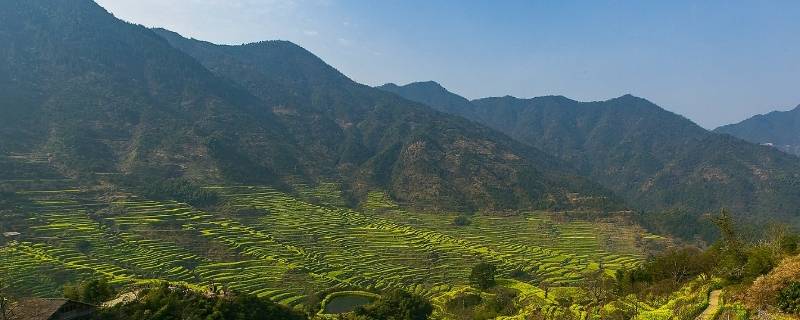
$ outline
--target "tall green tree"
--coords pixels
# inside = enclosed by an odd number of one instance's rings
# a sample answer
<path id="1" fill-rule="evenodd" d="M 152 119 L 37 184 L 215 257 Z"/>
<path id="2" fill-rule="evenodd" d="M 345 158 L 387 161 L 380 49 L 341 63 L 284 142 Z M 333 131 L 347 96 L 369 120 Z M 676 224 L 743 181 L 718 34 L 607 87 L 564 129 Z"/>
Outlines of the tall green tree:
<path id="1" fill-rule="evenodd" d="M 495 275 L 496 277 L 496 267 L 492 264 L 483 262 L 474 266 L 469 277 L 469 280 L 472 285 L 483 290 L 485 290 L 494 287 L 496 284 Z"/>
<path id="2" fill-rule="evenodd" d="M 740 281 L 745 274 L 745 265 L 748 259 L 745 244 L 740 235 L 735 221 L 728 210 L 723 208 L 717 216 L 712 217 L 712 220 L 719 230 L 721 238 L 714 249 L 716 256 L 716 273 L 725 278 L 731 281 Z"/>
<path id="3" fill-rule="evenodd" d="M 742 242 L 738 233 L 737 230 L 735 221 L 727 209 L 723 208 L 718 215 L 712 218 L 712 220 L 719 230 L 721 237 L 721 241 L 726 250 L 737 251 L 741 249 Z"/>
<path id="4" fill-rule="evenodd" d="M 64 296 L 69 299 L 86 303 L 97 305 L 113 298 L 116 292 L 112 286 L 103 278 L 98 278 L 96 279 L 92 279 L 73 285 L 66 285 L 64 288 Z"/>

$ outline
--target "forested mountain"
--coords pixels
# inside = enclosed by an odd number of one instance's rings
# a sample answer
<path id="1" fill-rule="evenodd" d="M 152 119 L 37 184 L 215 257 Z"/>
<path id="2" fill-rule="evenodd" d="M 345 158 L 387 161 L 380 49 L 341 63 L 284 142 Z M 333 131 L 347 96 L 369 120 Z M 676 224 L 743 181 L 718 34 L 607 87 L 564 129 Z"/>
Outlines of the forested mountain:
<path id="1" fill-rule="evenodd" d="M 0 152 L 43 157 L 67 176 L 90 176 L 94 173 L 118 173 L 143 176 L 184 177 L 203 182 L 284 185 L 289 181 L 307 182 L 342 181 L 357 199 L 371 189 L 383 189 L 400 202 L 421 206 L 460 209 L 537 207 L 567 204 L 566 195 L 572 192 L 607 196 L 604 189 L 573 175 L 574 171 L 546 154 L 490 129 L 367 86 L 357 84 L 300 47 L 287 42 L 274 41 L 238 46 L 220 46 L 184 39 L 163 30 L 155 31 L 121 21 L 90 0 L 45 1 L 45 0 L 0 2 L 0 102 L 4 115 L 0 120 Z"/>
<path id="2" fill-rule="evenodd" d="M 91 1 L 72 0 L 68 1 L 3 1 L 0 5 L 0 80 L 0 99 L 4 113 L 0 143 L 3 152 L 46 153 L 62 170 L 74 175 L 119 171 L 130 173 L 153 171 L 168 175 L 183 174 L 202 176 L 211 180 L 221 179 L 228 169 L 247 163 L 261 169 L 246 176 L 258 180 L 271 180 L 280 172 L 302 172 L 293 163 L 303 163 L 300 152 L 291 145 L 292 139 L 273 114 L 260 111 L 262 102 L 244 90 L 215 76 L 201 65 L 169 44 L 146 28 L 122 22 Z M 240 163 L 234 164 L 222 155 L 236 155 Z"/>
<path id="3" fill-rule="evenodd" d="M 437 112 L 430 108 L 354 82 L 309 52 L 289 42 L 271 41 L 235 46 L 219 45 L 182 37 L 166 30 L 155 30 L 176 47 L 191 55 L 216 74 L 242 86 L 271 105 L 271 111 L 281 118 L 293 135 L 303 142 L 306 153 L 321 160 L 323 167 L 337 168 L 340 176 L 357 176 L 356 187 L 374 182 L 386 187 L 397 200 L 415 205 L 454 203 L 468 210 L 488 207 L 545 206 L 543 194 L 558 198 L 557 202 L 561 203 L 566 190 L 611 196 L 598 186 L 574 175 L 573 169 L 538 150 L 517 142 L 498 132 L 457 117 Z"/>
<path id="4" fill-rule="evenodd" d="M 694 216 L 726 207 L 737 213 L 759 219 L 779 217 L 798 224 L 800 215 L 800 163 L 797 158 L 769 148 L 752 144 L 733 137 L 708 132 L 687 119 L 663 109 L 647 100 L 628 95 L 606 101 L 592 102 L 580 102 L 559 96 L 552 96 L 524 99 L 507 96 L 474 100 L 465 108 L 463 100 L 458 99 L 435 83 L 425 82 L 405 86 L 385 85 L 380 88 L 423 103 L 429 103 L 439 110 L 452 112 L 504 132 L 515 138 L 568 161 L 578 167 L 580 171 L 621 195 L 639 208 L 653 212 L 687 212 Z M 444 101 L 454 101 L 453 105 L 436 105 Z M 691 225 L 684 220 L 680 224 Z"/>
<path id="5" fill-rule="evenodd" d="M 754 143 L 770 145 L 788 153 L 800 155 L 800 104 L 792 110 L 786 111 L 774 111 L 764 115 L 757 115 L 738 123 L 722 126 L 714 130 L 714 132 L 728 134 Z"/>

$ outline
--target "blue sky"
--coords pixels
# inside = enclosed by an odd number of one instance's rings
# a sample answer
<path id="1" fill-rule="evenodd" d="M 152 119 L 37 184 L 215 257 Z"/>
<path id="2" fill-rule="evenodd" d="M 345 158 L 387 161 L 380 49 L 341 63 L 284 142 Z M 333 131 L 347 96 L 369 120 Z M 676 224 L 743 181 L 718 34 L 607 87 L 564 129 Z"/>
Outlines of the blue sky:
<path id="1" fill-rule="evenodd" d="M 629 93 L 646 98 L 707 128 L 742 120 L 755 114 L 792 108 L 800 103 L 800 1 L 553 1 L 443 0 L 414 1 L 386 0 L 98 0 L 100 4 L 120 18 L 149 26 L 164 27 L 188 36 L 218 43 L 234 44 L 273 39 L 291 40 L 310 50 L 353 79 L 369 85 L 434 80 L 451 90 L 468 98 L 509 95 L 528 97 L 554 94 L 584 101 L 603 100 Z"/>

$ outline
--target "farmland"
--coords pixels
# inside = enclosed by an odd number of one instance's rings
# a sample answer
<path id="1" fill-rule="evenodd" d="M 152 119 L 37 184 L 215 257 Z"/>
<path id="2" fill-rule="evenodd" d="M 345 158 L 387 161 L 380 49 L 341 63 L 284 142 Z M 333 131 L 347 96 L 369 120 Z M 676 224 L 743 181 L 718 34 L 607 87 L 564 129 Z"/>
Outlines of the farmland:
<path id="1" fill-rule="evenodd" d="M 96 191 L 73 189 L 18 191 L 19 195 L 29 201 L 14 216 L 16 220 L 7 223 L 23 233 L 0 248 L 0 279 L 21 296 L 59 297 L 63 284 L 101 275 L 116 284 L 132 284 L 166 280 L 199 288 L 221 287 L 254 294 L 288 306 L 303 308 L 319 303 L 317 293 L 350 290 L 378 292 L 399 287 L 437 301 L 465 287 L 471 267 L 480 262 L 490 262 L 497 266 L 501 279 L 522 273 L 530 276 L 526 283 L 510 280 L 529 287 L 543 281 L 565 288 L 575 286 L 584 271 L 602 268 L 608 273 L 638 265 L 646 255 L 642 243 L 657 238 L 635 227 L 604 220 L 563 219 L 558 213 L 528 212 L 505 216 L 474 214 L 468 225 L 457 226 L 452 223 L 455 213 L 408 212 L 393 203 L 383 193 L 373 192 L 358 209 L 346 208 L 335 184 L 324 184 L 316 187 L 300 186 L 292 194 L 261 186 L 215 186 L 206 188 L 219 194 L 226 204 L 226 210 L 202 210 L 174 201 L 153 201 L 122 192 L 101 196 Z"/>

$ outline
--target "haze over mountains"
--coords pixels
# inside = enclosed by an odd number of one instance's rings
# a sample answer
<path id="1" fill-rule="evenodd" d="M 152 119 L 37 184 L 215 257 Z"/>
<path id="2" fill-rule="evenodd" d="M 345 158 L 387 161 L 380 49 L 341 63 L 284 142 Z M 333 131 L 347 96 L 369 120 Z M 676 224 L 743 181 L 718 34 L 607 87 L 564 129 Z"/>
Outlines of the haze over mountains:
<path id="1" fill-rule="evenodd" d="M 239 46 L 222 46 L 186 39 L 165 30 L 153 30 L 120 21 L 93 2 L 80 0 L 58 1 L 5 1 L 0 4 L 0 57 L 0 99 L 4 113 L 0 143 L 2 153 L 45 155 L 66 176 L 90 178 L 93 173 L 120 173 L 137 176 L 182 177 L 209 183 L 262 183 L 285 187 L 291 182 L 342 181 L 356 202 L 370 189 L 384 189 L 398 201 L 415 206 L 465 210 L 488 209 L 539 208 L 568 205 L 567 195 L 575 192 L 600 199 L 614 198 L 603 188 L 575 174 L 575 170 L 555 158 L 486 127 L 352 81 L 309 52 L 289 42 L 271 41 Z"/>
<path id="2" fill-rule="evenodd" d="M 785 152 L 800 155 L 800 104 L 793 109 L 788 111 L 775 111 L 762 115 L 757 115 L 738 123 L 722 126 L 714 130 L 715 132 L 729 134 L 754 143 L 771 145 Z"/>
<path id="3" fill-rule="evenodd" d="M 524 99 L 507 96 L 470 101 L 450 92 L 434 82 L 420 82 L 401 86 L 387 84 L 379 88 L 419 102 L 427 104 L 441 111 L 459 115 L 503 132 L 516 139 L 563 159 L 577 167 L 581 173 L 611 189 L 635 206 L 653 212 L 689 212 L 695 216 L 726 207 L 741 215 L 753 218 L 782 217 L 796 222 L 799 212 L 795 204 L 800 203 L 800 163 L 797 158 L 767 147 L 756 145 L 729 136 L 716 134 L 703 129 L 687 119 L 667 111 L 644 99 L 628 95 L 606 101 L 580 102 L 559 96 L 552 96 Z"/>
<path id="4" fill-rule="evenodd" d="M 605 101 L 580 102 L 559 95 L 524 99 L 508 96 L 468 100 L 432 82 L 372 87 L 355 82 L 304 48 L 287 41 L 265 41 L 241 45 L 220 45 L 121 21 L 91 0 L 0 0 L 0 319 L 67 318 L 79 313 L 87 319 L 347 319 L 351 320 L 498 319 L 635 319 L 774 318 L 800 310 L 800 158 L 763 144 L 797 145 L 798 110 L 761 116 L 711 132 L 642 98 L 626 95 Z"/>
<path id="5" fill-rule="evenodd" d="M 62 175 L 92 180 L 95 174 L 113 173 L 142 177 L 182 177 L 204 183 L 251 183 L 290 188 L 292 183 L 341 182 L 355 206 L 371 190 L 383 190 L 400 203 L 415 207 L 458 211 L 592 207 L 602 209 L 636 208 L 680 225 L 723 207 L 755 220 L 777 218 L 797 224 L 800 211 L 800 160 L 772 149 L 708 131 L 644 99 L 628 95 L 602 102 L 580 102 L 557 96 L 521 99 L 508 96 L 469 101 L 432 82 L 374 88 L 356 83 L 303 48 L 286 41 L 269 41 L 237 46 L 218 45 L 186 38 L 165 29 L 150 29 L 120 21 L 93 2 L 80 0 L 56 1 L 5 1 L 0 6 L 0 93 L 4 115 L 0 120 L 0 153 L 46 158 Z M 3 162 L 7 168 L 19 165 Z"/>

